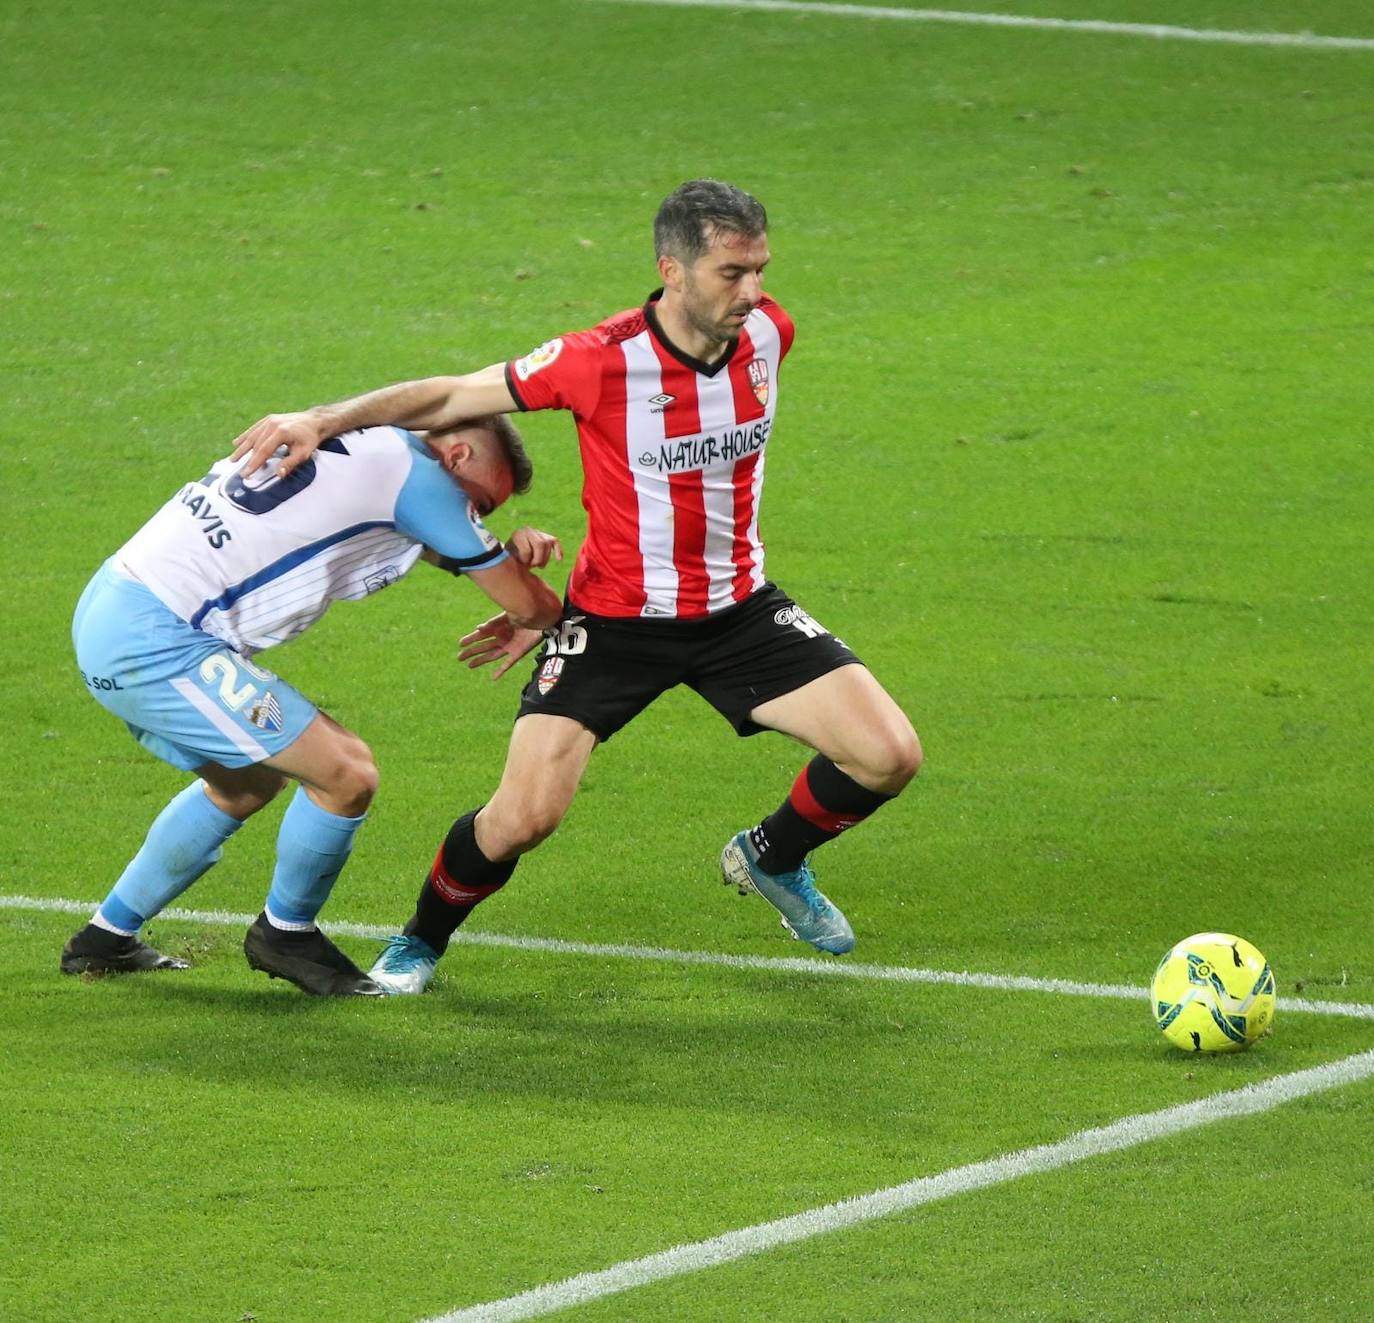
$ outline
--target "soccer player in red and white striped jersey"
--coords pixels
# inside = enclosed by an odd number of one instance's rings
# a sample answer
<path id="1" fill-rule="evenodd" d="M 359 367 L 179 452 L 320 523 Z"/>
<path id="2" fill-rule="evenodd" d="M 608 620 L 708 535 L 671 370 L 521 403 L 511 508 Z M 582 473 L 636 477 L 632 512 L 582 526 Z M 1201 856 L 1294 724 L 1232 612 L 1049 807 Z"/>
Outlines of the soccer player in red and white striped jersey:
<path id="1" fill-rule="evenodd" d="M 606 616 L 699 618 L 745 600 L 764 584 L 758 513 L 767 443 L 776 413 L 778 370 L 793 340 L 793 322 L 776 302 L 760 294 L 755 301 L 745 294 L 727 317 L 730 352 L 712 364 L 692 357 L 670 339 L 660 320 L 661 295 L 590 330 L 555 339 L 506 367 L 506 384 L 520 409 L 567 408 L 576 418 L 585 478 L 584 499 L 590 526 L 569 587 L 570 598 L 586 611 Z"/>
<path id="2" fill-rule="evenodd" d="M 588 529 L 568 587 L 565 609 L 525 687 L 501 783 L 488 803 L 455 821 L 421 890 L 416 913 L 370 972 L 390 992 L 419 992 L 427 985 L 450 936 L 475 905 L 506 882 L 520 856 L 556 830 L 595 749 L 668 688 L 686 683 L 745 735 L 769 729 L 792 735 L 817 751 L 777 810 L 727 843 L 720 861 L 725 882 L 773 903 L 787 928 L 819 949 L 841 955 L 855 944 L 848 920 L 815 886 L 807 855 L 899 793 L 920 767 L 921 748 L 910 722 L 852 651 L 766 578 L 758 511 L 782 365 L 795 335 L 791 318 L 761 289 L 769 252 L 764 208 L 743 190 L 715 180 L 692 180 L 665 199 L 654 222 L 660 288 L 642 305 L 473 374 L 405 382 L 340 404 L 266 418 L 241 436 L 236 456 L 253 452 L 246 472 L 286 445 L 285 468 L 303 461 L 325 437 L 380 422 L 439 432 L 475 415 L 553 408 L 573 413 L 581 450 Z M 499 677 L 541 640 L 498 615 L 465 638 L 461 656 L 475 666 L 494 662 Z"/>

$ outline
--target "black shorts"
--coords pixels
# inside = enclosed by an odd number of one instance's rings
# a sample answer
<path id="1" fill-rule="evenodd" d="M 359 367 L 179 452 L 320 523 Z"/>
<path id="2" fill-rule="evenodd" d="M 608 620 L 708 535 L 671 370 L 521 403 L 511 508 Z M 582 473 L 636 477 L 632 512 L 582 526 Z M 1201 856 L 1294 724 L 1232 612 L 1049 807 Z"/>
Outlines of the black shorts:
<path id="1" fill-rule="evenodd" d="M 703 619 L 683 620 L 602 617 L 581 611 L 568 602 L 558 626 L 546 632 L 545 644 L 522 696 L 519 715 L 542 714 L 565 716 L 578 721 L 604 742 L 665 691 L 686 683 L 723 715 L 740 735 L 753 735 L 763 729 L 748 718 L 753 709 L 840 667 L 861 660 L 771 582 L 744 601 Z"/>

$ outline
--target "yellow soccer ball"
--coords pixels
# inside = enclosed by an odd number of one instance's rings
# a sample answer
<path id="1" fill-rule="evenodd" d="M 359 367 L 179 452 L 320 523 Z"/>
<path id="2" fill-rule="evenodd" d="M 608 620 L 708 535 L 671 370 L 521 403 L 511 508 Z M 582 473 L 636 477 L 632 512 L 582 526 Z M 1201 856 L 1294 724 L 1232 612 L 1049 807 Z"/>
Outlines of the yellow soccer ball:
<path id="1" fill-rule="evenodd" d="M 1274 976 L 1264 956 L 1248 941 L 1226 933 L 1200 933 L 1179 942 L 1164 955 L 1155 971 L 1150 990 L 1152 1012 L 1159 1029 L 1172 1044 L 1189 1052 L 1225 1052 L 1242 1050 L 1272 1029 L 1276 1000 Z"/>

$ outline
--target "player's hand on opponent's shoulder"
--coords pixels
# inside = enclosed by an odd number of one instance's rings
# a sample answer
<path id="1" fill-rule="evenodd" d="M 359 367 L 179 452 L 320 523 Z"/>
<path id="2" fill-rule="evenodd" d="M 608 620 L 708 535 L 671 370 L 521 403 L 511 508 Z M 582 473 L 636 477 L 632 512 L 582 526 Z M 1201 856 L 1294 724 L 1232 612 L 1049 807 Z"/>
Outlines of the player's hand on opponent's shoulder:
<path id="1" fill-rule="evenodd" d="M 513 531 L 505 543 L 506 550 L 516 560 L 530 568 L 540 568 L 548 564 L 551 559 L 563 561 L 563 551 L 560 540 L 555 536 L 529 526 L 521 526 Z"/>
<path id="2" fill-rule="evenodd" d="M 465 661 L 470 669 L 497 662 L 492 680 L 498 679 L 542 641 L 543 635 L 540 630 L 517 628 L 504 612 L 485 621 L 460 639 L 459 661 Z"/>
<path id="3" fill-rule="evenodd" d="M 245 455 L 249 456 L 240 476 L 250 476 L 283 447 L 287 450 L 277 469 L 279 477 L 287 475 L 308 459 L 326 438 L 326 431 L 315 412 L 303 411 L 268 415 L 242 433 L 236 440 L 231 459 L 236 461 Z"/>

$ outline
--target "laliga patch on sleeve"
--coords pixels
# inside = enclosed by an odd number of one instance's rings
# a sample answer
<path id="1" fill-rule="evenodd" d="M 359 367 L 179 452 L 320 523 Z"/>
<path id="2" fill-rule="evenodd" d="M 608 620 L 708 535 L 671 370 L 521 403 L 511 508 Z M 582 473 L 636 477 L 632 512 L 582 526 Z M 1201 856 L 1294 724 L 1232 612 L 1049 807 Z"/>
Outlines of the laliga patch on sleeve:
<path id="1" fill-rule="evenodd" d="M 559 356 L 563 347 L 563 341 L 560 336 L 544 343 L 514 364 L 515 375 L 519 381 L 526 381 L 533 374 L 551 365 Z"/>
<path id="2" fill-rule="evenodd" d="M 502 545 L 499 539 L 486 528 L 476 508 L 475 504 L 470 501 L 468 507 L 468 514 L 469 522 L 487 550 L 494 550 Z"/>

